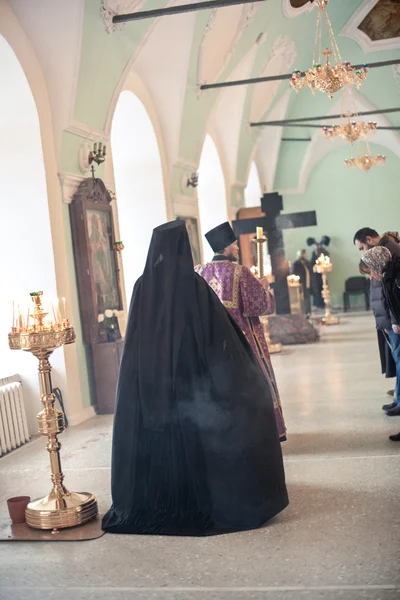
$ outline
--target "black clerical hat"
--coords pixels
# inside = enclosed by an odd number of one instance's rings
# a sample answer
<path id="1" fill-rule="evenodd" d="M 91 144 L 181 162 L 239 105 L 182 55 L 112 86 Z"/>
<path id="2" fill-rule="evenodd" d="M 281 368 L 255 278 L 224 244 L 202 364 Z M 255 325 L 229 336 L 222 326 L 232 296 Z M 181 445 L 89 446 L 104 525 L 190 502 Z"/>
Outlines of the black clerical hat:
<path id="1" fill-rule="evenodd" d="M 222 251 L 236 241 L 238 240 L 229 222 L 225 222 L 206 233 L 205 236 L 213 251 L 216 252 Z"/>

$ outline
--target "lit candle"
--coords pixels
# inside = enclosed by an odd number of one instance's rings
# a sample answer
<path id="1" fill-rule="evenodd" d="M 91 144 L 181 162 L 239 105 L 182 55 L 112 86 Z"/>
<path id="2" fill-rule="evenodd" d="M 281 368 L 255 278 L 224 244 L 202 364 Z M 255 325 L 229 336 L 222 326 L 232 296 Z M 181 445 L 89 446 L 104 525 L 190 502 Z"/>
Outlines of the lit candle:
<path id="1" fill-rule="evenodd" d="M 30 309 L 28 306 L 27 317 L 26 324 L 26 328 L 29 329 L 30 312 Z"/>
<path id="2" fill-rule="evenodd" d="M 54 324 L 57 324 L 58 323 L 58 319 L 57 317 L 55 308 L 53 303 L 51 303 L 51 307 L 54 320 Z"/>
<path id="3" fill-rule="evenodd" d="M 60 323 L 62 322 L 62 318 L 59 304 L 59 300 L 57 298 L 56 308 L 57 318 L 57 322 Z"/>
<path id="4" fill-rule="evenodd" d="M 13 312 L 12 327 L 13 329 L 15 326 L 15 303 L 13 300 L 12 304 L 13 308 Z"/>
<path id="5" fill-rule="evenodd" d="M 66 301 L 65 297 L 62 298 L 63 306 L 63 311 L 64 315 L 63 316 L 65 320 L 67 319 L 66 308 Z"/>
<path id="6" fill-rule="evenodd" d="M 256 229 L 257 235 L 257 239 L 262 239 L 263 237 L 263 228 L 261 227 L 257 227 Z"/>
<path id="7" fill-rule="evenodd" d="M 23 325 L 21 312 L 20 311 L 20 305 L 18 305 L 18 324 L 19 330 L 22 330 Z"/>

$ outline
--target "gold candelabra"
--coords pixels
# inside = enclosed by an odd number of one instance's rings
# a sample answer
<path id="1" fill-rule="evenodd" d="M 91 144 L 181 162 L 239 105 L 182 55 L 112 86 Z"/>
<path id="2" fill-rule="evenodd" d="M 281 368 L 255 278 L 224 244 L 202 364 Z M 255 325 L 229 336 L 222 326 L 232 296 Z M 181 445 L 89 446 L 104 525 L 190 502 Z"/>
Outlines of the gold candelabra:
<path id="1" fill-rule="evenodd" d="M 263 235 L 263 228 L 257 226 L 257 236 L 255 240 L 253 240 L 257 245 L 257 275 L 259 279 L 264 279 L 265 275 L 264 264 L 264 246 L 267 242 L 267 238 Z M 263 323 L 264 333 L 270 354 L 280 353 L 282 350 L 282 344 L 278 343 L 272 343 L 269 332 L 269 327 L 268 316 L 264 316 Z"/>
<path id="2" fill-rule="evenodd" d="M 64 477 L 61 467 L 60 451 L 61 445 L 57 436 L 65 430 L 64 414 L 54 407 L 56 398 L 52 390 L 50 356 L 55 349 L 75 342 L 75 332 L 66 315 L 64 298 L 63 302 L 64 308 L 62 315 L 60 308 L 52 306 L 53 320 L 49 318 L 49 313 L 42 308 L 42 292 L 35 292 L 30 294 L 34 305 L 33 314 L 28 310 L 26 321 L 19 311 L 16 319 L 13 305 L 13 321 L 12 330 L 8 337 L 10 349 L 31 352 L 39 361 L 39 380 L 43 409 L 37 416 L 39 433 L 47 438 L 47 448 L 50 458 L 52 489 L 49 495 L 29 503 L 25 514 L 27 524 L 34 529 L 55 530 L 80 525 L 96 517 L 98 513 L 97 501 L 93 495 L 86 492 L 78 493 L 69 491 L 63 484 Z"/>
<path id="3" fill-rule="evenodd" d="M 304 87 L 309 87 L 313 94 L 318 90 L 325 93 L 331 98 L 338 91 L 346 85 L 355 85 L 358 89 L 365 80 L 368 69 L 367 64 L 359 69 L 355 70 L 349 62 L 342 60 L 327 10 L 328 0 L 315 0 L 318 7 L 318 12 L 316 32 L 314 46 L 312 67 L 303 74 L 298 70 L 294 70 L 290 83 L 293 89 L 298 92 Z M 321 52 L 322 46 L 322 28 L 323 20 L 325 20 L 328 32 L 329 39 L 332 50 L 326 48 L 325 52 Z M 334 65 L 330 61 L 330 55 L 333 55 Z M 322 56 L 325 56 L 326 62 L 322 65 Z"/>
<path id="4" fill-rule="evenodd" d="M 333 270 L 333 265 L 328 256 L 321 254 L 317 260 L 314 266 L 314 272 L 318 273 L 322 275 L 323 287 L 322 296 L 324 300 L 325 308 L 325 314 L 322 320 L 325 325 L 336 325 L 339 323 L 339 319 L 331 314 L 331 310 L 330 293 L 327 280 L 327 274 Z"/>
<path id="5" fill-rule="evenodd" d="M 304 313 L 304 298 L 303 287 L 300 281 L 300 277 L 296 275 L 292 274 L 287 277 L 288 288 L 289 292 L 289 297 L 291 313 L 295 314 Z"/>

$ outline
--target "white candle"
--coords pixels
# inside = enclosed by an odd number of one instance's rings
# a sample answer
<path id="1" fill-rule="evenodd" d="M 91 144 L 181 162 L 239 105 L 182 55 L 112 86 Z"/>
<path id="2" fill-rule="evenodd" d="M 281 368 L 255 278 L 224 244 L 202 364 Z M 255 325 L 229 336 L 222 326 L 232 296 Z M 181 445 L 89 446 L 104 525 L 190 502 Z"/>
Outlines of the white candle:
<path id="1" fill-rule="evenodd" d="M 65 297 L 62 298 L 63 306 L 63 317 L 66 321 L 67 318 L 66 307 L 66 301 Z"/>
<path id="2" fill-rule="evenodd" d="M 261 227 L 257 227 L 256 229 L 257 235 L 257 239 L 262 239 L 263 237 L 263 228 Z"/>
<path id="3" fill-rule="evenodd" d="M 15 325 L 15 303 L 13 300 L 12 304 L 13 308 L 13 313 L 12 326 L 14 329 Z"/>
<path id="4" fill-rule="evenodd" d="M 57 318 L 57 322 L 60 323 L 62 322 L 62 317 L 59 304 L 59 300 L 57 298 L 56 308 Z"/>

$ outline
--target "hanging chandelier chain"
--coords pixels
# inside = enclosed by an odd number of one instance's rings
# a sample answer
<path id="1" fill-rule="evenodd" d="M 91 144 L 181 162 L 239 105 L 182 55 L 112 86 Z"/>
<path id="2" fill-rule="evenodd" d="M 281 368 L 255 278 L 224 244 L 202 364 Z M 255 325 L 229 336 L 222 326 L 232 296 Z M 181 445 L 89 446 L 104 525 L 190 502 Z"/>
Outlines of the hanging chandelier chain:
<path id="1" fill-rule="evenodd" d="M 358 89 L 365 80 L 368 70 L 366 65 L 356 70 L 351 65 L 349 62 L 343 62 L 341 56 L 339 48 L 327 10 L 328 0 L 316 0 L 318 11 L 313 52 L 313 62 L 312 67 L 303 74 L 299 70 L 295 70 L 292 75 L 290 82 L 293 89 L 298 92 L 304 87 L 309 87 L 313 94 L 318 90 L 327 94 L 331 99 L 334 94 L 347 85 L 355 85 Z M 324 22 L 326 22 L 329 43 L 331 47 L 322 52 L 322 31 Z M 324 55 L 326 58 L 325 62 L 321 59 Z M 330 60 L 330 55 L 332 55 L 332 63 Z"/>

